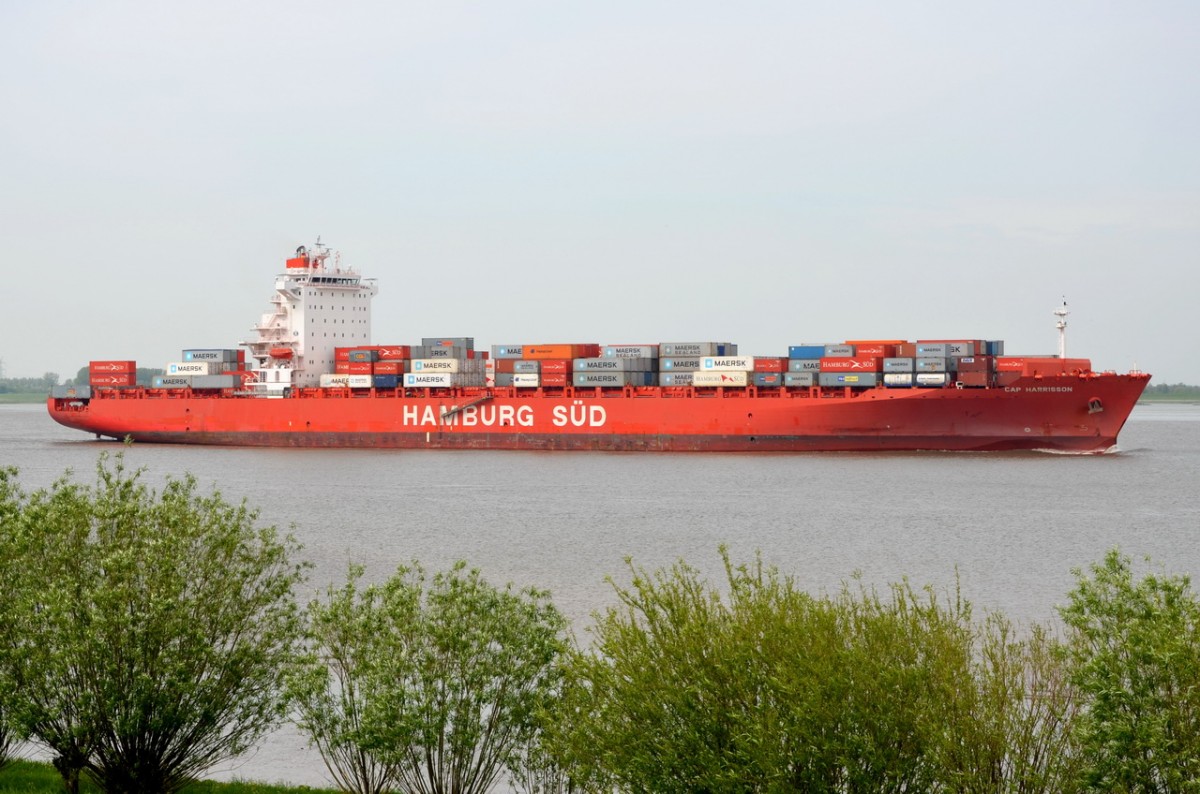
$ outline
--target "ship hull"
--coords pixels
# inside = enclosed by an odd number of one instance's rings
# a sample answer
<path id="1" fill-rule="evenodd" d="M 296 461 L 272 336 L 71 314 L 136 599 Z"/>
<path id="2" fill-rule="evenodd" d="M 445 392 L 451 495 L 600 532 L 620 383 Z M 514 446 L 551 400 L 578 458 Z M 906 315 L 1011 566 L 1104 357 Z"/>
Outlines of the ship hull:
<path id="1" fill-rule="evenodd" d="M 951 389 L 584 389 L 537 390 L 481 389 L 390 391 L 313 391 L 277 399 L 226 395 L 184 396 L 144 390 L 103 390 L 88 400 L 50 399 L 48 413 L 61 424 L 107 438 L 162 443 L 279 447 L 643 451 L 672 452 L 789 452 L 933 450 L 960 451 L 1045 450 L 1091 454 L 1110 450 L 1150 376 L 1089 373 L 1082 376 L 1021 379 L 1003 388 Z"/>

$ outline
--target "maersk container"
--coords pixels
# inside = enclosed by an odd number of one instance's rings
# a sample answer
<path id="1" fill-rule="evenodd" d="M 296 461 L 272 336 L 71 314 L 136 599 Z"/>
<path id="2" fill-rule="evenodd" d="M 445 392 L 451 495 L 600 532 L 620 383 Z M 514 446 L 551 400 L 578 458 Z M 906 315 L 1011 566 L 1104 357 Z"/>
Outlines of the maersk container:
<path id="1" fill-rule="evenodd" d="M 455 347 L 467 350 L 474 350 L 474 338 L 466 337 L 451 337 L 449 338 L 422 338 L 421 345 L 425 347 Z"/>
<path id="2" fill-rule="evenodd" d="M 483 385 L 484 379 L 482 375 L 442 373 L 412 372 L 404 374 L 403 384 L 405 388 L 446 388 L 460 386 L 470 386 Z"/>
<path id="3" fill-rule="evenodd" d="M 706 370 L 694 373 L 693 385 L 697 387 L 746 387 L 751 381 L 752 372 L 745 370 Z"/>
<path id="4" fill-rule="evenodd" d="M 519 359 L 524 357 L 524 348 L 520 345 L 494 345 L 492 348 L 492 354 L 493 358 L 502 359 Z"/>
<path id="5" fill-rule="evenodd" d="M 921 372 L 916 374 L 916 384 L 920 387 L 943 387 L 948 383 L 949 375 L 946 373 L 939 373 Z"/>
<path id="6" fill-rule="evenodd" d="M 240 378 L 234 375 L 224 374 L 193 376 L 191 379 L 191 387 L 196 390 L 215 389 L 228 389 L 240 387 L 241 383 Z"/>
<path id="7" fill-rule="evenodd" d="M 349 387 L 361 389 L 366 388 L 372 388 L 374 384 L 374 375 L 348 375 L 347 379 Z"/>
<path id="8" fill-rule="evenodd" d="M 695 371 L 677 371 L 659 372 L 659 385 L 664 387 L 669 386 L 689 386 L 693 385 Z"/>
<path id="9" fill-rule="evenodd" d="M 541 371 L 541 362 L 537 360 L 528 360 L 523 359 L 514 361 L 512 372 L 518 374 L 539 374 Z"/>
<path id="10" fill-rule="evenodd" d="M 198 361 L 196 362 L 171 362 L 165 365 L 165 374 L 170 375 L 207 375 L 219 373 L 221 362 L 214 362 Z"/>
<path id="11" fill-rule="evenodd" d="M 824 350 L 823 357 L 827 358 L 836 357 L 853 357 L 855 354 L 855 349 L 853 345 L 841 344 L 835 345 L 825 345 Z"/>
<path id="12" fill-rule="evenodd" d="M 737 354 L 736 346 L 730 343 L 714 342 L 695 342 L 693 343 L 663 343 L 659 345 L 659 354 L 663 357 L 676 357 L 727 356 Z"/>
<path id="13" fill-rule="evenodd" d="M 396 389 L 400 384 L 402 375 L 398 374 L 375 374 L 373 381 L 374 388 L 379 389 Z"/>
<path id="14" fill-rule="evenodd" d="M 658 360 L 647 358 L 610 358 L 581 358 L 573 360 L 573 368 L 575 372 L 588 371 L 609 371 L 642 372 L 656 371 L 655 365 Z"/>
<path id="15" fill-rule="evenodd" d="M 885 358 L 883 362 L 883 373 L 912 373 L 915 368 L 915 362 L 913 358 Z"/>
<path id="16" fill-rule="evenodd" d="M 758 371 L 753 374 L 753 385 L 760 387 L 778 387 L 783 385 L 783 373 L 779 372 L 766 372 Z"/>
<path id="17" fill-rule="evenodd" d="M 922 357 L 920 356 L 915 359 L 915 369 L 917 372 L 930 373 L 944 373 L 949 369 L 947 357 Z"/>
<path id="18" fill-rule="evenodd" d="M 321 388 L 347 388 L 349 384 L 350 375 L 346 374 L 321 374 L 319 384 Z"/>
<path id="19" fill-rule="evenodd" d="M 916 357 L 940 357 L 945 358 L 950 354 L 947 343 L 926 343 L 918 342 L 916 345 Z"/>
<path id="20" fill-rule="evenodd" d="M 373 363 L 378 360 L 378 351 L 372 348 L 366 348 L 362 349 L 354 349 L 349 351 L 348 358 L 349 362 L 368 362 Z"/>
<path id="21" fill-rule="evenodd" d="M 575 371 L 573 375 L 573 384 L 578 387 L 619 387 L 628 385 L 635 386 L 650 386 L 656 383 L 656 373 L 641 371 L 619 371 L 613 372 L 591 371 Z"/>
<path id="22" fill-rule="evenodd" d="M 536 374 L 522 373 L 514 373 L 512 385 L 518 388 L 538 388 L 541 384 L 540 375 Z"/>
<path id="23" fill-rule="evenodd" d="M 839 372 L 835 373 L 819 373 L 819 385 L 823 387 L 842 387 L 865 388 L 875 387 L 878 383 L 878 374 L 873 372 L 846 373 Z"/>
<path id="24" fill-rule="evenodd" d="M 424 358 L 411 360 L 409 368 L 411 373 L 425 373 L 429 372 L 453 374 L 458 374 L 462 370 L 463 361 L 453 358 Z"/>
<path id="25" fill-rule="evenodd" d="M 464 359 L 470 358 L 470 349 L 459 346 L 449 346 L 421 345 L 412 347 L 412 354 L 414 358 L 436 358 L 443 359 L 447 358 Z"/>
<path id="26" fill-rule="evenodd" d="M 238 360 L 237 355 L 239 351 L 236 349 L 186 349 L 181 352 L 181 356 L 184 361 L 203 361 L 233 363 Z"/>
<path id="27" fill-rule="evenodd" d="M 788 364 L 788 371 L 793 373 L 802 372 L 817 372 L 820 368 L 820 358 L 803 358 L 805 359 L 790 358 Z"/>
<path id="28" fill-rule="evenodd" d="M 911 372 L 897 373 L 899 372 L 885 372 L 883 378 L 884 386 L 892 388 L 909 388 L 913 386 L 914 380 L 914 374 Z"/>
<path id="29" fill-rule="evenodd" d="M 741 371 L 750 372 L 754 370 L 754 357 L 745 356 L 725 357 L 703 357 L 700 361 L 702 371 Z"/>
<path id="30" fill-rule="evenodd" d="M 191 386 L 191 376 L 154 376 L 152 383 L 153 388 L 160 389 L 176 389 L 187 388 Z"/>
<path id="31" fill-rule="evenodd" d="M 788 358 L 793 359 L 808 359 L 815 360 L 825 356 L 826 345 L 799 345 L 788 347 Z"/>
<path id="32" fill-rule="evenodd" d="M 612 346 L 605 346 L 602 353 L 602 357 L 619 358 L 657 359 L 659 355 L 659 347 L 656 345 L 614 345 Z"/>
<path id="33" fill-rule="evenodd" d="M 813 387 L 816 383 L 817 371 L 808 370 L 810 371 L 792 372 L 784 373 L 784 385 L 791 387 Z"/>
<path id="34" fill-rule="evenodd" d="M 956 357 L 973 356 L 980 352 L 977 348 L 975 341 L 955 341 L 946 343 L 947 347 L 947 352 L 950 357 Z"/>
<path id="35" fill-rule="evenodd" d="M 688 371 L 694 371 L 701 368 L 700 362 L 700 358 L 694 357 L 666 357 L 659 359 L 659 365 L 660 371 L 673 371 L 677 370 Z"/>

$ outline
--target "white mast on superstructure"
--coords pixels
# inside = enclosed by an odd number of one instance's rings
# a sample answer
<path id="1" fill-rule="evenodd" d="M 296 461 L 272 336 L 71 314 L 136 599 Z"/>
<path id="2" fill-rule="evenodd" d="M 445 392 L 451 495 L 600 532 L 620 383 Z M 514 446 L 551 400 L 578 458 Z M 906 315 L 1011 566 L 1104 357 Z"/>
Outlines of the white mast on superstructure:
<path id="1" fill-rule="evenodd" d="M 1066 359 L 1066 332 L 1067 324 L 1066 317 L 1070 313 L 1067 307 L 1067 303 L 1064 296 L 1063 305 L 1052 313 L 1059 318 L 1056 325 L 1059 334 L 1059 348 L 1058 355 L 1060 359 Z"/>

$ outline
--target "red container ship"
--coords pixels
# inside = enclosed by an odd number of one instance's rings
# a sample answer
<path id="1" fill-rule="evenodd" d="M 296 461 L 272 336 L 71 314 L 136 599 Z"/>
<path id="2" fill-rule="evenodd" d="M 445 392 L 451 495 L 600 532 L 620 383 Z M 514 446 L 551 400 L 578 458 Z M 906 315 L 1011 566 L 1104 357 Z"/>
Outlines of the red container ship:
<path id="1" fill-rule="evenodd" d="M 319 245 L 311 252 L 301 247 L 277 277 L 270 308 L 241 349 L 187 349 L 151 384 L 136 385 L 134 361 L 91 362 L 89 386 L 56 387 L 47 402 L 49 415 L 61 424 L 107 438 L 150 442 L 259 446 L 550 450 L 783 452 L 913 450 L 1044 450 L 1089 453 L 1109 451 L 1151 376 L 1143 373 L 1093 372 L 1088 359 L 1068 359 L 1061 340 L 1059 357 L 1004 356 L 1003 342 L 982 340 L 864 340 L 788 347 L 788 356 L 750 357 L 725 342 L 622 345 L 535 343 L 475 350 L 473 338 L 427 338 L 419 345 L 371 345 L 369 304 L 377 288 Z M 1066 306 L 1057 311 L 1060 334 L 1065 334 Z"/>

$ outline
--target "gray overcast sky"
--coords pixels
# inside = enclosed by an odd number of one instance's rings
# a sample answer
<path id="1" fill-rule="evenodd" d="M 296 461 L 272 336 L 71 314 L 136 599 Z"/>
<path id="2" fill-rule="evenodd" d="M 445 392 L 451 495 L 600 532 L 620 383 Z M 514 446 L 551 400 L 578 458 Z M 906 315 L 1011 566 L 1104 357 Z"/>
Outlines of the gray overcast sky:
<path id="1" fill-rule="evenodd" d="M 480 347 L 503 343 L 729 340 L 751 355 L 785 355 L 788 344 L 860 338 L 1000 338 L 1010 353 L 1054 353 L 1053 310 L 1065 295 L 1072 309 L 1067 354 L 1091 357 L 1095 368 L 1150 370 L 1158 382 L 1200 383 L 1200 46 L 1200 2 L 773 2 L 439 3 L 373 2 L 76 2 L 0 0 L 0 224 L 5 261 L 0 289 L 0 355 L 7 376 L 70 375 L 92 358 L 136 358 L 141 366 L 161 366 L 185 347 L 233 347 L 262 314 L 286 255 L 319 236 L 382 287 L 374 303 L 374 341 L 405 344 L 426 336 L 473 336 Z"/>

